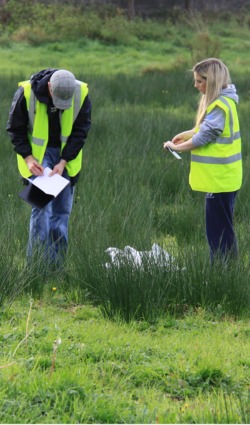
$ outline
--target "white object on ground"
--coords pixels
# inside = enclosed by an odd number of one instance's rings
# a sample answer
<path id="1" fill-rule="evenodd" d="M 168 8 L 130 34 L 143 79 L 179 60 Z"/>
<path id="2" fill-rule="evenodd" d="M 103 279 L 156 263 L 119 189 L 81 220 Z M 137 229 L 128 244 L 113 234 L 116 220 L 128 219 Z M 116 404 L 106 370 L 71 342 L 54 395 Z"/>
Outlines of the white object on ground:
<path id="1" fill-rule="evenodd" d="M 156 243 L 153 243 L 151 251 L 138 251 L 132 247 L 126 245 L 123 251 L 115 247 L 109 247 L 105 252 L 109 255 L 111 259 L 111 263 L 105 263 L 105 265 L 108 269 L 112 264 L 118 267 L 126 264 L 131 262 L 132 265 L 139 268 L 143 267 L 143 262 L 149 262 L 156 265 L 168 267 L 172 264 L 174 260 L 173 257 Z"/>

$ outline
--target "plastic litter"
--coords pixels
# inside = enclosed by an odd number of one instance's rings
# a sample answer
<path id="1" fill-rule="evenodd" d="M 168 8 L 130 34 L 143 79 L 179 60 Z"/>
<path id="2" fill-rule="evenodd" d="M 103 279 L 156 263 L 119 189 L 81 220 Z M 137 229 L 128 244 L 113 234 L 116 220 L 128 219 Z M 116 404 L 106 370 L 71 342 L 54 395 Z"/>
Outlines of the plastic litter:
<path id="1" fill-rule="evenodd" d="M 105 252 L 110 256 L 111 262 L 109 263 L 104 263 L 107 268 L 111 267 L 112 264 L 118 267 L 130 263 L 133 267 L 142 268 L 143 264 L 147 263 L 158 265 L 156 266 L 169 267 L 173 263 L 174 259 L 170 254 L 158 245 L 159 244 L 153 243 L 151 251 L 139 251 L 134 248 L 130 246 L 125 246 L 124 250 L 119 249 L 115 247 L 109 247 Z"/>

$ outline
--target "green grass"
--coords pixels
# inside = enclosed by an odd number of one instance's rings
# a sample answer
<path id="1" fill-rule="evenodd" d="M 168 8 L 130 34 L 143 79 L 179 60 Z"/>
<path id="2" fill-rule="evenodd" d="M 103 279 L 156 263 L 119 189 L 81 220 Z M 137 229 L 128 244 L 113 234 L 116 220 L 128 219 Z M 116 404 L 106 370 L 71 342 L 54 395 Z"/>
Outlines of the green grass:
<path id="1" fill-rule="evenodd" d="M 106 43 L 100 40 L 92 40 L 84 38 L 73 41 L 53 41 L 36 46 L 10 41 L 5 46 L 0 39 L 1 55 L 0 71 L 2 75 L 24 75 L 28 77 L 37 70 L 52 67 L 70 69 L 77 74 L 112 75 L 122 74 L 131 75 L 139 75 L 146 72 L 175 70 L 176 68 L 187 69 L 192 68 L 192 53 L 201 47 L 201 54 L 206 51 L 213 57 L 213 50 L 209 51 L 209 46 L 213 39 L 211 35 L 215 30 L 216 40 L 221 44 L 220 55 L 221 59 L 225 61 L 233 74 L 237 75 L 244 70 L 248 69 L 250 60 L 245 54 L 249 44 L 249 30 L 245 26 L 236 28 L 230 36 L 221 34 L 219 30 L 211 26 L 208 31 L 207 46 L 202 43 L 203 32 L 190 32 L 187 28 L 178 42 L 178 33 L 158 41 L 153 39 L 139 40 L 130 44 L 119 44 Z"/>
<path id="2" fill-rule="evenodd" d="M 147 322 L 134 322 L 129 325 L 117 322 L 109 322 L 103 318 L 98 308 L 72 305 L 60 290 L 54 291 L 52 287 L 48 287 L 46 299 L 34 302 L 30 307 L 28 297 L 16 303 L 0 316 L 1 335 L 0 342 L 1 359 L 0 368 L 0 423 L 249 423 L 249 336 L 250 330 L 248 321 L 242 320 L 235 321 L 228 318 L 221 320 L 220 315 L 209 315 L 202 309 L 187 313 L 185 319 L 166 316 L 156 326 Z M 62 344 L 55 346 L 55 342 L 60 339 Z"/>
<path id="3" fill-rule="evenodd" d="M 108 45 L 99 41 L 93 41 L 84 39 L 74 42 L 53 42 L 40 46 L 36 47 L 18 43 L 12 43 L 7 47 L 1 47 L 1 54 L 2 58 L 0 66 L 1 74 L 16 75 L 20 74 L 29 76 L 36 70 L 42 69 L 48 67 L 54 67 L 70 69 L 77 74 L 81 73 L 90 74 L 112 75 L 121 73 L 132 74 L 139 73 L 152 68 L 167 69 L 175 64 L 176 59 L 183 54 L 188 58 L 188 54 L 182 49 L 175 47 L 173 49 L 170 43 L 158 43 L 154 41 L 143 42 L 138 42 L 138 46 Z M 171 51 L 171 61 L 167 63 L 165 59 L 168 49 L 168 44 Z"/>
<path id="4" fill-rule="evenodd" d="M 249 32 L 246 25 L 236 26 L 230 22 L 219 26 L 212 28 L 222 43 L 221 58 L 227 61 L 240 96 L 239 111 L 243 144 L 244 182 L 236 203 L 235 222 L 240 252 L 239 260 L 228 265 L 216 264 L 210 267 L 204 220 L 204 195 L 192 192 L 188 185 L 189 155 L 185 153 L 181 162 L 173 161 L 169 154 L 163 156 L 162 143 L 184 129 L 192 127 L 198 99 L 189 70 L 192 66 L 190 48 L 191 36 L 189 28 L 165 40 L 150 37 L 113 45 L 103 41 L 83 39 L 65 42 L 54 41 L 36 47 L 9 41 L 8 47 L 1 47 L 0 82 L 2 141 L 0 145 L 2 179 L 0 183 L 1 245 L 0 256 L 0 422 L 8 423 L 249 423 L 249 273 L 249 148 L 248 143 L 250 83 L 248 73 L 249 61 L 245 54 Z M 16 196 L 22 188 L 16 166 L 16 159 L 5 129 L 12 98 L 18 82 L 38 70 L 47 67 L 65 67 L 76 73 L 77 78 L 88 81 L 93 108 L 93 126 L 84 149 L 83 171 L 76 192 L 76 200 L 71 217 L 69 254 L 65 272 L 40 276 L 44 266 L 41 257 L 31 270 L 26 267 L 26 252 L 30 207 Z M 150 249 L 156 242 L 174 258 L 170 268 L 162 268 L 145 260 L 144 269 L 135 269 L 129 261 L 120 268 L 104 266 L 110 259 L 105 250 L 111 245 L 122 249 L 127 245 L 143 251 Z M 55 348 L 54 342 L 59 337 L 63 342 Z M 34 299 L 29 317 L 29 298 Z"/>
<path id="5" fill-rule="evenodd" d="M 246 278 L 249 274 L 247 242 L 245 229 L 249 226 L 248 212 L 249 202 L 247 179 L 248 147 L 244 142 L 244 183 L 236 204 L 235 224 L 238 236 L 241 256 L 238 263 L 225 269 L 219 265 L 216 273 L 209 266 L 209 256 L 205 235 L 204 212 L 204 195 L 192 192 L 188 186 L 189 156 L 184 154 L 181 162 L 176 161 L 171 164 L 172 158 L 169 154 L 163 155 L 162 142 L 176 134 L 177 130 L 192 127 L 197 95 L 193 87 L 192 76 L 183 69 L 174 71 L 154 72 L 131 76 L 120 74 L 111 76 L 97 75 L 86 76 L 89 83 L 93 110 L 93 126 L 84 151 L 83 172 L 77 187 L 76 199 L 70 223 L 70 243 L 68 261 L 66 267 L 67 273 L 62 284 L 67 292 L 72 292 L 76 302 L 84 302 L 86 298 L 103 305 L 104 312 L 111 318 L 119 314 L 127 321 L 134 319 L 155 319 L 165 313 L 166 307 L 187 304 L 193 307 L 214 308 L 219 304 L 225 312 L 235 315 L 246 313 L 249 305 L 249 291 Z M 25 264 L 25 258 L 30 208 L 16 196 L 22 187 L 15 164 L 15 157 L 6 133 L 2 146 L 2 156 L 7 158 L 3 165 L 6 182 L 2 181 L 2 205 L 3 225 L 0 230 L 3 240 L 10 241 L 9 261 L 2 259 L 2 270 L 11 269 L 11 275 L 17 283 L 20 270 Z M 148 264 L 146 270 L 138 270 L 134 274 L 130 264 L 120 270 L 112 269 L 108 274 L 104 267 L 108 259 L 105 250 L 112 245 L 121 249 L 128 245 L 142 251 L 151 249 L 153 243 L 160 243 L 178 263 L 180 271 L 185 268 L 185 274 L 175 270 L 162 270 Z M 244 74 L 239 74 L 237 85 L 241 97 L 240 112 L 242 135 L 247 134 L 248 122 L 248 91 L 249 83 Z M 2 76 L 4 114 L 1 118 L 3 133 L 13 93 L 18 80 L 13 76 Z M 41 258 L 21 285 L 41 293 L 43 286 L 39 278 L 42 264 Z M 51 279 L 62 281 L 60 277 L 52 275 Z M 12 288 L 8 280 L 5 286 Z M 4 290 L 3 300 L 7 297 Z M 203 285 L 208 280 L 209 286 Z M 80 74 L 78 78 L 86 79 Z"/>

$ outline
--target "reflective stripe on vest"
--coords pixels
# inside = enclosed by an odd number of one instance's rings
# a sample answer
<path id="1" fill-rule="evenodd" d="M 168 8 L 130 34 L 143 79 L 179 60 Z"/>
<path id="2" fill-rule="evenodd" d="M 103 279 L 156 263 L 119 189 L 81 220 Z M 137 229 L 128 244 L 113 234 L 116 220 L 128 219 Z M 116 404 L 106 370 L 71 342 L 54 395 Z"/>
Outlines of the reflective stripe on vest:
<path id="1" fill-rule="evenodd" d="M 225 125 L 222 134 L 217 138 L 206 145 L 198 148 L 191 153 L 191 163 L 189 181 L 191 188 L 198 191 L 215 193 L 224 192 L 228 192 L 237 190 L 241 187 L 242 179 L 242 165 L 241 142 L 239 123 L 235 102 L 231 99 L 227 98 L 221 96 L 207 108 L 206 114 L 211 112 L 215 107 L 219 107 L 225 112 Z"/>
<path id="2" fill-rule="evenodd" d="M 32 154 L 37 161 L 41 164 L 43 159 L 48 141 L 48 134 L 49 132 L 48 125 L 47 105 L 38 101 L 31 89 L 30 81 L 27 81 L 19 83 L 24 89 L 24 94 L 29 117 L 28 136 L 32 149 Z M 59 112 L 61 127 L 61 133 L 60 137 L 61 141 L 61 151 L 62 151 L 72 131 L 73 124 L 87 95 L 88 91 L 87 84 L 76 80 L 76 87 L 71 108 Z M 65 165 L 69 176 L 73 177 L 78 174 L 81 169 L 82 161 L 82 149 L 78 154 L 76 158 L 70 161 Z M 19 155 L 17 155 L 18 165 L 19 171 L 22 176 L 26 178 L 31 176 L 31 174 L 24 159 Z"/>

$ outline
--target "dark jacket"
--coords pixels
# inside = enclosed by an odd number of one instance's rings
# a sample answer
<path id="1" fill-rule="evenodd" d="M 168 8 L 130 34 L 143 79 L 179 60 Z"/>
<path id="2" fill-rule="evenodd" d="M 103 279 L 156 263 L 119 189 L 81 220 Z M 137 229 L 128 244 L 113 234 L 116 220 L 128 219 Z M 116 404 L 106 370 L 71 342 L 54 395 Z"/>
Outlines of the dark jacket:
<path id="1" fill-rule="evenodd" d="M 9 135 L 14 146 L 14 151 L 19 154 L 24 158 L 32 154 L 31 147 L 28 138 L 28 125 L 29 121 L 23 87 L 19 87 L 16 92 L 13 99 L 6 128 Z M 46 103 L 49 122 L 49 132 L 48 147 L 61 147 L 60 136 L 60 129 L 59 110 L 54 107 L 48 89 L 48 82 L 51 76 L 57 69 L 52 69 L 43 70 L 31 76 L 30 80 L 32 89 L 39 102 Z M 84 144 L 91 126 L 91 103 L 88 95 L 87 96 L 74 122 L 71 134 L 67 141 L 67 143 L 62 152 L 61 158 L 67 161 L 73 160 L 82 148 Z"/>

